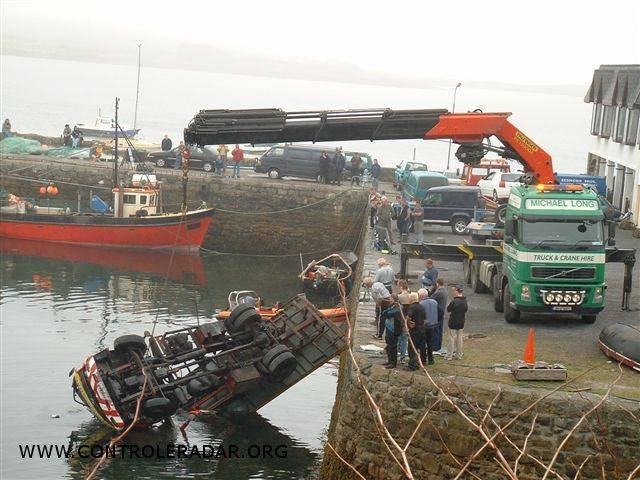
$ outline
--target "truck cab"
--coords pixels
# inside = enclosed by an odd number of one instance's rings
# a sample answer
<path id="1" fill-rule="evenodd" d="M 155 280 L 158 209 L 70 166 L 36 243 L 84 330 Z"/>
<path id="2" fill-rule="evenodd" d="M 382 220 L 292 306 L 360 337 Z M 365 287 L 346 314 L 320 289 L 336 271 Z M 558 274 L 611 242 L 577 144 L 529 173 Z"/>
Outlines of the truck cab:
<path id="1" fill-rule="evenodd" d="M 534 186 L 520 185 L 512 188 L 508 201 L 505 218 L 502 273 L 495 278 L 501 283 L 493 286 L 496 297 L 496 310 L 503 308 L 507 322 L 518 321 L 521 312 L 556 314 L 578 314 L 585 323 L 594 323 L 597 313 L 604 309 L 605 277 L 605 251 L 607 240 L 604 227 L 605 219 L 598 196 L 594 191 L 581 185 L 540 185 Z"/>

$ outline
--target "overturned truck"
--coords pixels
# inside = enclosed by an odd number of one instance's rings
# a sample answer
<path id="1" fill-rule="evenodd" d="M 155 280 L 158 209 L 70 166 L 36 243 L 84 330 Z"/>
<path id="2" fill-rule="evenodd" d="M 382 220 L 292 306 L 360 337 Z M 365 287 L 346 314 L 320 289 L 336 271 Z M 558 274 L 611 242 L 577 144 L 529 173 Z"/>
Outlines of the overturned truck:
<path id="1" fill-rule="evenodd" d="M 106 349 L 86 358 L 82 365 L 72 371 L 74 399 L 88 408 L 101 422 L 114 429 L 121 430 L 134 423 L 138 426 L 150 426 L 180 411 L 192 413 L 221 411 L 244 413 L 256 411 L 346 348 L 346 332 L 326 317 L 301 294 L 287 302 L 273 318 L 266 320 L 250 305 L 239 305 L 226 319 L 178 329 L 154 336 L 145 331 L 145 336 L 125 335 L 115 340 L 113 349 Z"/>

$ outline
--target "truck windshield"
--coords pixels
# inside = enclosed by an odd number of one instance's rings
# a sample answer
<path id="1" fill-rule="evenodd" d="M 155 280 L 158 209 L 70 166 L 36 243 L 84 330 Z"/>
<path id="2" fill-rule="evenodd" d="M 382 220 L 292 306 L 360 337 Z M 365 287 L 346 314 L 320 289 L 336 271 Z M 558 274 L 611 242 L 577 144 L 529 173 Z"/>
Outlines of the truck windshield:
<path id="1" fill-rule="evenodd" d="M 547 249 L 560 244 L 564 247 L 576 249 L 589 249 L 589 247 L 601 247 L 603 244 L 603 231 L 602 222 L 598 221 L 579 220 L 563 221 L 533 221 L 525 220 L 522 222 L 521 243 Z"/>

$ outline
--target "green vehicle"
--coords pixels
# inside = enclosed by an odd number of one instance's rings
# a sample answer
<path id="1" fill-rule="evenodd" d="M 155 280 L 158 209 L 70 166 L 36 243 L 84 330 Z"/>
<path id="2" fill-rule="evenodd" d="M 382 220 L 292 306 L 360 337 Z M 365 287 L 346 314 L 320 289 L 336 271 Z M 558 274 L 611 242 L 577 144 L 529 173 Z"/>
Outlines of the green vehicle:
<path id="1" fill-rule="evenodd" d="M 430 188 L 442 186 L 447 186 L 449 182 L 446 176 L 438 172 L 420 171 L 412 171 L 406 178 L 402 190 L 402 194 L 408 201 L 412 201 L 416 196 L 421 202 L 425 197 Z"/>
<path id="2" fill-rule="evenodd" d="M 495 311 L 503 312 L 507 322 L 517 322 L 522 312 L 557 314 L 578 314 L 586 324 L 595 322 L 597 314 L 604 308 L 606 244 L 612 243 L 613 229 L 605 237 L 605 217 L 597 193 L 580 185 L 561 186 L 555 185 L 522 186 L 512 187 L 506 208 L 502 262 L 481 261 L 470 263 L 471 282 L 475 292 L 493 291 Z"/>

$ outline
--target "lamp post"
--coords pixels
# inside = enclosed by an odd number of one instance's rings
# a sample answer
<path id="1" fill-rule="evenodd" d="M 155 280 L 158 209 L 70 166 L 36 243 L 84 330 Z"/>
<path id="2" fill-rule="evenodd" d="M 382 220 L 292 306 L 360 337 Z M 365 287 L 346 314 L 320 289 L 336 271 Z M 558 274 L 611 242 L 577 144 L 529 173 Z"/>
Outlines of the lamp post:
<path id="1" fill-rule="evenodd" d="M 458 82 L 454 90 L 453 97 L 452 113 L 455 113 L 455 109 L 457 90 L 462 86 L 461 82 Z M 453 141 L 449 140 L 448 154 L 447 161 L 447 170 L 451 169 L 450 168 L 450 157 L 452 142 Z"/>

